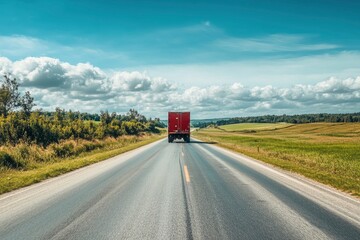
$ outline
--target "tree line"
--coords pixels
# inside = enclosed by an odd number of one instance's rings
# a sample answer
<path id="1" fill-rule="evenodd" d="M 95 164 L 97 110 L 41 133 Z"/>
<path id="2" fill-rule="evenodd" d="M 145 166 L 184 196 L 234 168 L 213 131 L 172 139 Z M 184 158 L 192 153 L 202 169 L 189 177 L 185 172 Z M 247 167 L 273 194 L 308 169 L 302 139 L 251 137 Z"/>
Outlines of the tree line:
<path id="1" fill-rule="evenodd" d="M 360 122 L 360 112 L 356 113 L 334 114 L 323 113 L 315 114 L 286 115 L 269 115 L 249 117 L 238 117 L 227 119 L 218 120 L 216 121 L 198 122 L 192 123 L 194 127 L 204 128 L 213 125 L 218 126 L 231 124 L 244 123 L 274 123 L 283 122 L 295 124 L 309 123 L 322 122 Z"/>
<path id="2" fill-rule="evenodd" d="M 0 145 L 7 144 L 15 145 L 20 143 L 35 144 L 45 147 L 53 143 L 57 143 L 62 140 L 73 139 L 83 139 L 87 140 L 102 139 L 108 137 L 112 137 L 116 138 L 123 135 L 137 135 L 143 132 L 159 133 L 158 127 L 164 127 L 162 122 L 158 118 L 152 119 L 148 119 L 132 108 L 129 112 L 123 115 L 106 111 L 101 111 L 100 114 L 94 114 L 66 111 L 60 108 L 56 108 L 54 112 L 45 112 L 41 110 L 31 110 L 35 106 L 34 101 L 29 91 L 22 96 L 19 90 L 19 84 L 16 79 L 5 75 L 0 88 Z"/>

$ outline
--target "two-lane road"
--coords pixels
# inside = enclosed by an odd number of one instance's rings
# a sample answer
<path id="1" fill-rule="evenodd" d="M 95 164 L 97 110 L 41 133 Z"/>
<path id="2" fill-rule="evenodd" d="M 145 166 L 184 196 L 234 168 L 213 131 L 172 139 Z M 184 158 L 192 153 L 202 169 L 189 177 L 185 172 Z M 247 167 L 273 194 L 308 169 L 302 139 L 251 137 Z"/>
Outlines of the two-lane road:
<path id="1" fill-rule="evenodd" d="M 189 143 L 168 143 L 163 140 L 133 151 L 50 180 L 0 196 L 0 239 L 194 239 L 360 239 L 360 202 L 330 189 L 301 178 L 273 169 L 258 162 L 209 144 L 196 141 Z"/>

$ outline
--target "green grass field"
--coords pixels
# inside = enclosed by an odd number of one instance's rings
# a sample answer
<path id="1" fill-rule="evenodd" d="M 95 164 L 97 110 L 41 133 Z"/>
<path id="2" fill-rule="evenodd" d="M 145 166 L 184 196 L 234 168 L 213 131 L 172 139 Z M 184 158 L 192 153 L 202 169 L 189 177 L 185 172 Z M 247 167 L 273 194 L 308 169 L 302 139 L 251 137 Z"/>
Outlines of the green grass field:
<path id="1" fill-rule="evenodd" d="M 243 123 L 239 124 L 232 124 L 221 126 L 218 128 L 228 131 L 239 131 L 266 130 L 273 130 L 286 127 L 289 126 L 291 126 L 291 124 L 283 123 L 278 123 L 274 124 L 270 123 Z"/>
<path id="2" fill-rule="evenodd" d="M 312 123 L 295 125 L 287 124 L 237 124 L 222 126 L 215 128 L 202 129 L 194 132 L 193 136 L 200 139 L 208 141 L 215 141 L 219 145 L 239 152 L 290 171 L 295 172 L 350 193 L 360 197 L 360 123 Z"/>

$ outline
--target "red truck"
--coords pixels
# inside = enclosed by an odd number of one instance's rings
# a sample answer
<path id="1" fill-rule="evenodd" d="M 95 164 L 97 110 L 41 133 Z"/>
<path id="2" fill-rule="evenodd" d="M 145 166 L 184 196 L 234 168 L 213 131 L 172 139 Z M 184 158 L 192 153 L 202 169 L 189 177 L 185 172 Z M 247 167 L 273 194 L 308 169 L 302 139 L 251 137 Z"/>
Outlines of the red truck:
<path id="1" fill-rule="evenodd" d="M 174 141 L 172 140 L 178 139 L 182 139 L 186 142 L 190 142 L 190 112 L 168 112 L 168 142 L 170 143 Z"/>

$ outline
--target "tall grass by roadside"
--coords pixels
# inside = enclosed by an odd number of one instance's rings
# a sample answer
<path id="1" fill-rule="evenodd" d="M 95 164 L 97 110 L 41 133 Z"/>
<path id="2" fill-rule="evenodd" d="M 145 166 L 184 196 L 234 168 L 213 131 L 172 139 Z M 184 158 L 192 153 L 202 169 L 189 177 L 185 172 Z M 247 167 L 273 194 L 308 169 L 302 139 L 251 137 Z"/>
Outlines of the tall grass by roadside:
<path id="1" fill-rule="evenodd" d="M 360 197 L 360 123 L 314 123 L 312 124 L 305 124 L 293 125 L 282 128 L 265 129 L 255 128 L 245 128 L 241 126 L 237 129 L 233 126 L 230 127 L 231 131 L 227 131 L 225 126 L 221 129 L 208 128 L 194 132 L 193 136 L 206 141 L 215 141 L 219 145 L 239 152 L 287 170 L 299 173 L 303 175 L 345 191 Z"/>
<path id="2" fill-rule="evenodd" d="M 108 148 L 115 144 L 119 146 L 132 143 L 140 138 L 136 136 L 124 136 L 117 139 L 109 137 L 103 140 L 94 140 L 90 141 L 81 139 L 77 140 L 64 140 L 59 143 L 54 143 L 46 147 L 41 146 L 34 144 L 30 145 L 23 143 L 18 144 L 14 146 L 13 145 L 3 146 L 0 147 L 0 153 L 11 158 L 11 164 L 4 162 L 0 156 L 0 171 L 3 171 L 7 169 L 22 170 L 22 171 L 32 169 L 43 164 L 49 164 L 60 161 L 66 158 L 75 157 L 83 153 L 89 152 L 96 149 L 102 149 L 106 147 Z"/>
<path id="3" fill-rule="evenodd" d="M 87 140 L 69 140 L 63 141 L 58 144 L 53 144 L 45 148 L 35 145 L 20 144 L 15 146 L 0 146 L 0 194 L 44 180 L 82 167 L 90 164 L 95 163 L 150 143 L 163 138 L 164 134 L 145 134 L 140 136 L 124 136 L 117 138 L 107 138 L 103 140 L 85 141 Z"/>

